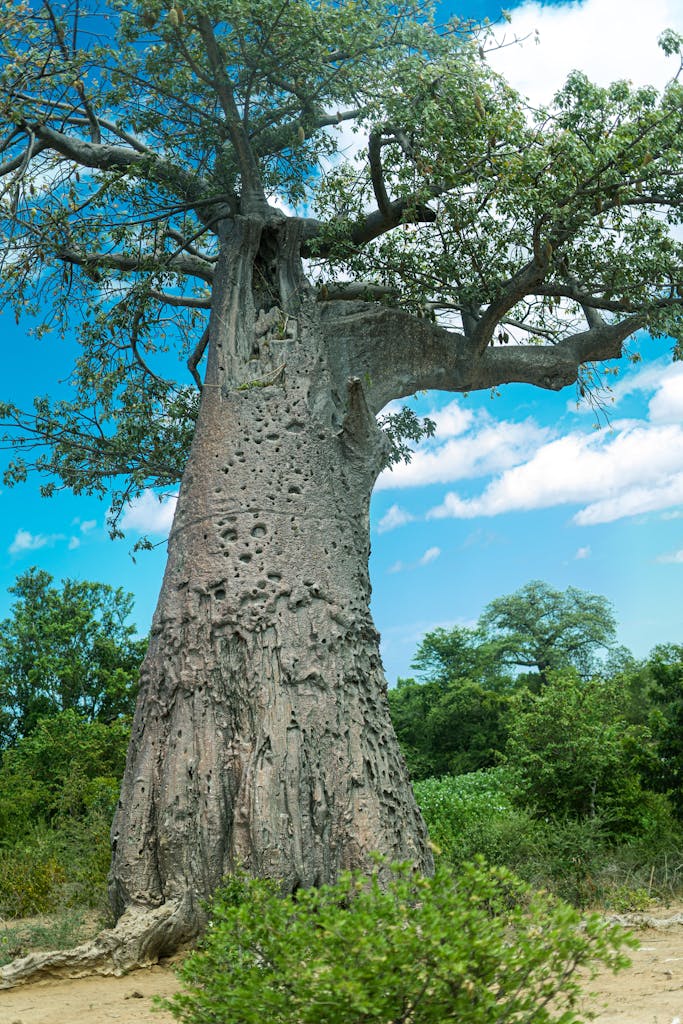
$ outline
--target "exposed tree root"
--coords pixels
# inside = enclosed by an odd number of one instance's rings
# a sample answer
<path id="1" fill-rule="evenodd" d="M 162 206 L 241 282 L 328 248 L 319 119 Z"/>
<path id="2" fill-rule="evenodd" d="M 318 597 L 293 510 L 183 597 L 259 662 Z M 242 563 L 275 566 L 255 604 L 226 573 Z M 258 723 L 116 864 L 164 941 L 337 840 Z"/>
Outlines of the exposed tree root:
<path id="1" fill-rule="evenodd" d="M 196 937 L 196 928 L 191 929 L 185 904 L 168 902 L 157 908 L 130 907 L 120 918 L 115 928 L 103 930 L 93 939 L 72 949 L 32 953 L 0 968 L 0 990 L 46 978 L 79 978 L 94 974 L 121 976 L 132 970 L 156 963 L 161 957 L 173 953 Z"/>
<path id="2" fill-rule="evenodd" d="M 664 930 L 683 925 L 683 912 L 679 912 L 667 917 L 657 917 L 651 914 L 640 912 L 633 912 L 629 913 L 609 915 L 609 920 L 629 928 L 643 929 Z"/>

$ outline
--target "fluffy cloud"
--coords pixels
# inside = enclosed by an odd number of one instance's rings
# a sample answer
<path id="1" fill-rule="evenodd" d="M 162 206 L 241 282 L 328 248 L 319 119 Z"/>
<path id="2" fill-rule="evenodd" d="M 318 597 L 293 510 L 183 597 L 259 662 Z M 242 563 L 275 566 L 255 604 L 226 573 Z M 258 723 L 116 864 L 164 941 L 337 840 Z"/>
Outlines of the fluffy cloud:
<path id="1" fill-rule="evenodd" d="M 649 418 L 655 422 L 677 423 L 683 421 L 683 364 L 674 364 L 674 371 L 666 376 L 662 381 L 656 393 L 649 403 Z"/>
<path id="2" fill-rule="evenodd" d="M 25 552 L 38 550 L 45 547 L 52 547 L 57 542 L 65 539 L 63 534 L 52 534 L 48 535 L 40 534 L 33 534 L 29 531 L 22 529 L 18 529 L 14 538 L 8 549 L 9 553 L 13 555 L 20 554 Z"/>
<path id="3" fill-rule="evenodd" d="M 443 411 L 429 414 L 436 424 L 435 437 L 419 447 L 408 464 L 402 463 L 384 471 L 378 479 L 376 490 L 385 490 L 422 486 L 435 483 L 449 483 L 457 480 L 482 476 L 501 471 L 522 461 L 530 455 L 539 444 L 550 436 L 550 432 L 529 419 L 521 422 L 494 421 L 490 416 L 479 414 L 476 418 L 470 410 L 463 410 L 453 401 Z"/>
<path id="4" fill-rule="evenodd" d="M 508 512 L 555 506 L 567 503 L 591 502 L 574 517 L 578 525 L 610 521 L 629 515 L 670 507 L 683 500 L 683 428 L 679 425 L 648 426 L 628 422 L 611 434 L 605 431 L 593 434 L 572 433 L 541 446 L 528 461 L 505 472 L 489 484 L 480 496 L 466 499 L 452 492 L 447 494 L 443 502 L 429 513 L 429 518 L 491 516 Z"/>
<path id="5" fill-rule="evenodd" d="M 415 517 L 397 504 L 393 504 L 379 521 L 377 525 L 377 533 L 384 533 L 413 521 Z"/>
<path id="6" fill-rule="evenodd" d="M 146 489 L 142 494 L 132 502 L 122 518 L 121 523 L 122 530 L 133 530 L 142 534 L 150 533 L 154 534 L 167 535 L 172 523 L 178 494 L 165 495 L 160 499 L 158 495 L 150 489 Z"/>
<path id="7" fill-rule="evenodd" d="M 683 9 L 678 0 L 585 0 L 561 4 L 524 3 L 511 10 L 512 22 L 505 32 L 506 42 L 515 35 L 519 38 L 530 37 L 520 46 L 509 46 L 489 54 L 490 63 L 506 76 L 512 85 L 535 104 L 546 103 L 562 85 L 571 70 L 578 68 L 602 86 L 626 77 L 639 84 L 653 84 L 661 89 L 676 72 L 676 58 L 666 58 L 657 43 L 658 37 L 665 28 L 683 29 Z M 538 32 L 538 44 L 534 44 L 534 32 Z"/>
<path id="8" fill-rule="evenodd" d="M 657 560 L 663 563 L 668 563 L 683 564 L 683 549 L 678 550 L 678 551 L 660 556 Z"/>
<path id="9" fill-rule="evenodd" d="M 442 503 L 428 512 L 428 518 L 494 516 L 508 512 L 570 504 L 584 505 L 573 517 L 576 525 L 592 525 L 650 512 L 668 510 L 673 514 L 683 503 L 683 366 L 659 363 L 631 376 L 616 387 L 615 404 L 629 394 L 640 392 L 649 399 L 647 420 L 626 419 L 615 422 L 612 430 L 587 433 L 579 430 L 537 443 L 527 457 L 504 469 L 475 497 L 464 497 L 455 492 L 448 493 Z M 468 436 L 467 440 L 476 446 L 480 435 Z M 528 438 L 533 443 L 534 432 L 526 423 Z"/>
<path id="10" fill-rule="evenodd" d="M 590 546 L 585 546 L 579 548 L 574 556 L 576 560 L 583 560 L 589 558 L 591 555 L 591 550 Z"/>
<path id="11" fill-rule="evenodd" d="M 439 558 L 441 554 L 441 548 L 434 546 L 426 550 L 420 559 L 418 565 L 423 566 L 429 564 Z"/>

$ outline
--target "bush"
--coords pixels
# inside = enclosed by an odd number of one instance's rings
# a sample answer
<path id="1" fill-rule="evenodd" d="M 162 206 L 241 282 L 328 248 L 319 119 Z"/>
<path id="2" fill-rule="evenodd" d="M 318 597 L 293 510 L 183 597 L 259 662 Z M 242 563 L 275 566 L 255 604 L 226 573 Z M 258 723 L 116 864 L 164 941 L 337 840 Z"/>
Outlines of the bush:
<path id="1" fill-rule="evenodd" d="M 40 721 L 32 733 L 4 752 L 0 763 L 0 914 L 11 917 L 48 911 L 57 906 L 102 906 L 110 856 L 109 834 L 124 766 L 129 727 L 122 719 L 112 723 L 88 722 L 70 710 Z"/>
<path id="2" fill-rule="evenodd" d="M 534 831 L 534 823 L 523 810 L 515 809 L 513 802 L 515 791 L 514 777 L 506 768 L 500 767 L 461 775 L 427 779 L 414 785 L 416 798 L 426 822 L 431 840 L 451 863 L 457 866 L 483 853 L 490 862 L 513 866 L 517 859 L 515 848 L 519 845 L 519 836 Z"/>
<path id="3" fill-rule="evenodd" d="M 32 846 L 8 851 L 0 851 L 0 915 L 15 918 L 49 911 L 55 908 L 58 897 L 58 893 L 65 880 L 65 873 L 63 867 L 55 856 Z"/>
<path id="4" fill-rule="evenodd" d="M 272 883 L 234 878 L 214 899 L 208 929 L 199 950 L 189 956 L 179 971 L 185 989 L 161 1004 L 186 1024 L 261 1024 L 266 1021 L 289 1024 L 379 1024 L 410 1020 L 411 1024 L 517 1022 L 571 1024 L 580 1020 L 575 1008 L 580 989 L 578 974 L 592 976 L 598 963 L 616 970 L 628 964 L 621 947 L 634 944 L 624 931 L 593 916 L 583 921 L 574 909 L 533 891 L 503 868 L 488 868 L 482 860 L 466 866 L 458 878 L 442 865 L 432 879 L 416 877 L 409 866 L 381 868 L 370 878 L 348 873 L 336 884 L 280 897 Z"/>
<path id="5" fill-rule="evenodd" d="M 523 803 L 534 809 L 538 816 L 583 819 L 601 816 L 614 836 L 628 834 L 637 826 L 639 806 L 643 793 L 636 762 L 642 749 L 650 743 L 648 729 L 628 723 L 625 716 L 623 692 L 617 680 L 582 680 L 576 672 L 567 671 L 550 673 L 548 683 L 540 693 L 522 692 L 515 698 L 506 753 L 506 763 L 516 773 Z"/>

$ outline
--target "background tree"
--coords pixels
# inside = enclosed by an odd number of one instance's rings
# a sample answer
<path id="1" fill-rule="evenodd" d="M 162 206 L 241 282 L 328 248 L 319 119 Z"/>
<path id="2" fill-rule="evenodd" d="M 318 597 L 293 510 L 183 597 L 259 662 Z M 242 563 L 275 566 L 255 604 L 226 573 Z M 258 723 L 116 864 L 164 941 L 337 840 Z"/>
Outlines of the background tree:
<path id="1" fill-rule="evenodd" d="M 396 690 L 388 692 L 392 721 L 414 779 L 467 772 L 490 767 L 502 761 L 512 715 L 511 699 L 514 691 L 528 686 L 534 689 L 547 682 L 549 670 L 574 668 L 587 678 L 598 666 L 597 651 L 606 651 L 612 655 L 610 666 L 624 662 L 624 650 L 615 646 L 616 625 L 609 603 L 602 597 L 572 588 L 560 592 L 537 580 L 512 594 L 495 599 L 484 609 L 475 629 L 456 626 L 451 629 L 439 628 L 424 635 L 413 662 L 423 681 L 399 680 Z M 537 670 L 514 676 L 509 673 L 521 668 Z"/>
<path id="2" fill-rule="evenodd" d="M 0 623 L 0 698 L 1 714 L 0 747 L 9 745 L 32 731 L 40 718 L 71 709 L 89 721 L 110 722 L 122 715 L 133 715 L 139 670 L 148 641 L 136 637 L 136 627 L 128 621 L 134 604 L 132 595 L 104 584 L 86 581 L 64 580 L 60 588 L 53 586 L 53 576 L 42 570 L 32 568 L 18 577 L 10 591 L 16 598 L 9 618 Z"/>
<path id="3" fill-rule="evenodd" d="M 640 702 L 647 714 L 647 721 L 654 736 L 656 757 L 648 762 L 648 782 L 655 791 L 666 793 L 677 817 L 683 820 L 683 646 L 679 644 L 667 644 L 656 646 L 639 670 L 631 674 L 630 687 L 640 698 Z"/>
<path id="4" fill-rule="evenodd" d="M 637 768 L 643 747 L 651 741 L 647 728 L 628 723 L 619 680 L 582 680 L 574 669 L 550 673 L 542 692 L 520 691 L 511 709 L 510 734 L 506 750 L 506 763 L 516 771 L 524 799 L 542 816 L 559 817 L 566 816 L 579 819 L 603 817 L 607 828 L 617 833 L 628 830 L 639 813 L 638 805 L 643 795 Z"/>
<path id="5" fill-rule="evenodd" d="M 447 774 L 459 774 L 493 766 L 501 759 L 507 737 L 506 715 L 511 698 L 511 694 L 494 690 L 468 678 L 456 678 L 445 684 L 430 682 L 419 683 L 412 679 L 399 679 L 397 687 L 388 692 L 392 722 L 403 751 L 413 781 Z"/>
<path id="6" fill-rule="evenodd" d="M 451 629 L 438 628 L 427 633 L 419 645 L 413 664 L 422 679 L 399 679 L 396 688 L 388 691 L 392 722 L 406 759 L 413 780 L 472 771 L 494 765 L 502 755 L 507 737 L 505 719 L 514 683 L 510 676 L 502 674 L 495 652 L 476 630 L 456 626 Z"/>
<path id="7" fill-rule="evenodd" d="M 616 624 L 610 604 L 605 598 L 572 587 L 559 591 L 540 581 L 532 581 L 511 595 L 495 599 L 487 606 L 479 620 L 479 627 L 494 649 L 500 665 L 532 670 L 538 674 L 538 682 L 547 683 L 549 671 L 570 667 L 575 668 L 586 679 L 598 668 L 597 656 L 616 647 Z"/>
<path id="8" fill-rule="evenodd" d="M 33 312 L 43 328 L 71 329 L 74 309 L 81 311 L 80 353 L 65 401 L 38 400 L 31 412 L 3 406 L 13 439 L 26 444 L 7 472 L 11 483 L 35 465 L 78 492 L 107 489 L 115 477 L 114 515 L 143 485 L 183 480 L 169 544 L 169 560 L 145 665 L 114 836 L 112 899 L 121 922 L 119 965 L 170 950 L 200 927 L 202 899 L 237 862 L 292 889 L 333 878 L 342 867 L 363 864 L 372 849 L 431 868 L 425 833 L 390 725 L 377 639 L 368 608 L 368 507 L 373 481 L 396 451 L 375 418 L 387 403 L 424 387 L 464 392 L 517 380 L 548 388 L 591 384 L 594 363 L 620 357 L 625 340 L 638 328 L 681 339 L 681 247 L 669 228 L 681 220 L 681 88 L 675 80 L 662 95 L 621 83 L 603 90 L 575 73 L 548 110 L 530 111 L 485 62 L 485 41 L 456 20 L 438 26 L 425 3 L 192 0 L 161 10 L 156 0 L 70 0 L 58 8 L 47 1 L 0 6 L 0 111 L 8 127 L 2 136 L 2 292 L 18 313 Z M 163 348 L 174 346 L 188 363 L 185 377 L 167 379 Z M 358 157 L 340 158 L 346 138 L 334 125 L 357 130 Z M 669 32 L 662 44 L 672 54 L 682 41 Z"/>

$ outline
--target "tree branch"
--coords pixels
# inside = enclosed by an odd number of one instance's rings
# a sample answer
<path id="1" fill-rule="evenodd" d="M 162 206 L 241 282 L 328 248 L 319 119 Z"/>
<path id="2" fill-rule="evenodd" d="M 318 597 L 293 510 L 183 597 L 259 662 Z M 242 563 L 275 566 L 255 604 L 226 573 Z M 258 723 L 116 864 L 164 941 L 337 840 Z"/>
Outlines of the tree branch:
<path id="1" fill-rule="evenodd" d="M 348 345 L 350 374 L 366 382 L 366 400 L 370 409 L 377 414 L 389 401 L 426 389 L 461 392 L 485 389 L 512 382 L 529 383 L 545 389 L 558 390 L 575 382 L 582 364 L 620 358 L 623 341 L 647 322 L 641 314 L 633 315 L 614 325 L 605 324 L 568 337 L 554 345 L 529 344 L 488 347 L 481 353 L 473 353 L 470 340 L 460 334 L 446 330 L 428 319 L 420 319 L 398 309 L 365 302 L 325 303 L 321 308 L 323 330 L 332 348 Z"/>
<path id="2" fill-rule="evenodd" d="M 153 289 L 149 289 L 149 296 L 164 304 L 177 307 L 207 309 L 211 309 L 211 299 L 209 296 L 205 297 L 185 296 L 168 293 Z"/>
<path id="3" fill-rule="evenodd" d="M 369 136 L 368 151 L 368 157 L 371 181 L 380 214 L 386 219 L 389 215 L 390 203 L 386 190 L 381 160 L 382 137 L 378 131 L 372 131 Z"/>
<path id="4" fill-rule="evenodd" d="M 33 132 L 42 145 L 42 149 L 48 148 L 81 166 L 106 171 L 136 172 L 136 164 L 140 169 L 140 173 L 147 172 L 144 176 L 148 177 L 167 188 L 188 198 L 202 223 L 208 223 L 209 219 L 205 212 L 207 207 L 213 206 L 210 222 L 213 226 L 222 217 L 229 219 L 232 215 L 230 209 L 221 210 L 219 205 L 217 210 L 215 205 L 223 202 L 223 197 L 212 197 L 208 184 L 199 176 L 148 152 L 141 152 L 135 148 L 109 144 L 97 144 L 67 135 L 43 124 L 23 125 L 25 132 Z"/>
<path id="5" fill-rule="evenodd" d="M 55 248 L 57 258 L 72 264 L 89 268 L 109 269 L 123 271 L 149 271 L 158 268 L 159 257 L 143 255 L 136 257 L 120 253 L 106 253 L 90 252 L 86 254 L 64 247 Z M 203 260 L 189 255 L 176 254 L 165 263 L 168 269 L 199 278 L 210 284 L 213 280 L 214 272 L 212 265 Z M 150 266 L 151 261 L 155 266 Z"/>
<path id="6" fill-rule="evenodd" d="M 386 215 L 377 210 L 351 225 L 343 243 L 315 243 L 324 233 L 326 225 L 312 218 L 302 218 L 303 230 L 303 242 L 301 251 L 302 257 L 326 257 L 334 254 L 335 249 L 344 244 L 356 249 L 403 223 L 434 223 L 437 219 L 436 213 L 423 203 L 416 203 L 413 198 L 395 200 L 390 203 Z"/>
<path id="7" fill-rule="evenodd" d="M 203 388 L 203 383 L 198 372 L 198 365 L 202 358 L 208 345 L 210 336 L 209 326 L 207 325 L 197 345 L 188 359 L 187 365 L 196 383 L 198 389 L 201 394 Z"/>
<path id="8" fill-rule="evenodd" d="M 225 116 L 228 133 L 236 154 L 243 183 L 243 203 L 246 199 L 247 206 L 244 212 L 249 212 L 249 203 L 255 201 L 259 208 L 263 208 L 266 204 L 259 168 L 250 144 L 249 139 L 236 104 L 232 85 L 225 71 L 225 62 L 221 54 L 209 17 L 205 14 L 199 14 L 197 18 L 197 26 L 205 45 L 209 62 L 214 78 L 213 84 L 215 88 Z"/>

